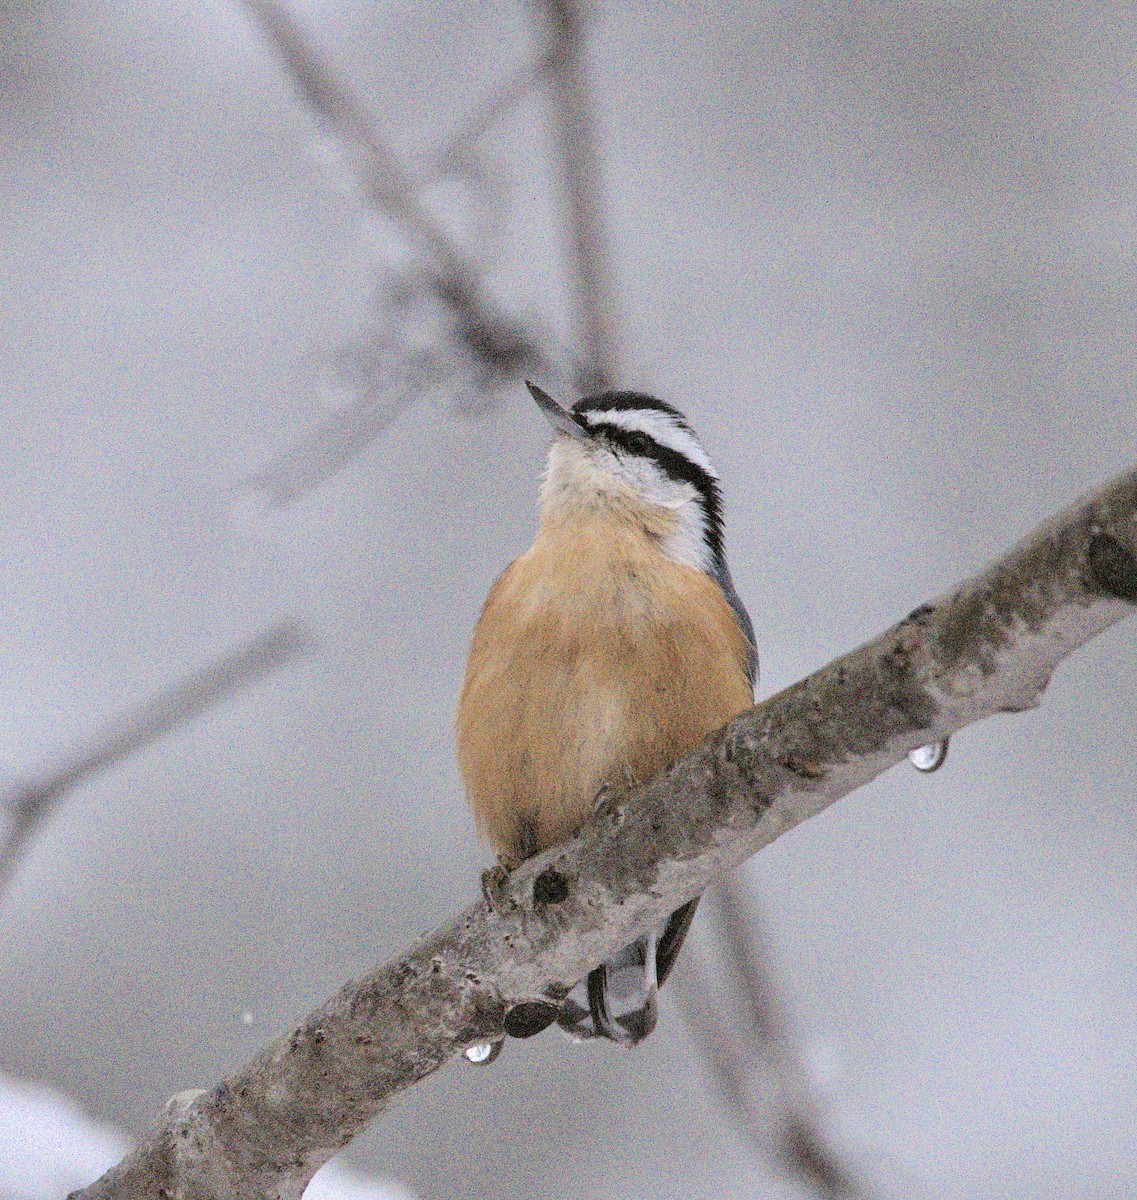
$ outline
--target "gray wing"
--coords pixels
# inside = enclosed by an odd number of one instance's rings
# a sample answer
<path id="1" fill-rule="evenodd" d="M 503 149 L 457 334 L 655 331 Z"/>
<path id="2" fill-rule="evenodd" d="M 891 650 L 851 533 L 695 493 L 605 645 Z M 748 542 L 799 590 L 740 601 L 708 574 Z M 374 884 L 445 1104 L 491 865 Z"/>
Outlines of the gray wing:
<path id="1" fill-rule="evenodd" d="M 713 574 L 737 618 L 746 638 L 749 647 L 747 673 L 752 688 L 757 685 L 759 668 L 755 637 L 751 619 L 733 584 L 729 569 L 724 559 L 719 559 L 714 568 Z"/>

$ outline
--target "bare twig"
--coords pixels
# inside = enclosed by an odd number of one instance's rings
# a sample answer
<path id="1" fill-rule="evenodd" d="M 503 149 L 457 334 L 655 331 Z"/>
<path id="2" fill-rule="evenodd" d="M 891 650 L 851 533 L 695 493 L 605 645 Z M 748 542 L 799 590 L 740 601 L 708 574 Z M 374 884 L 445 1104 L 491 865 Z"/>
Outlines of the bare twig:
<path id="1" fill-rule="evenodd" d="M 330 414 L 293 445 L 243 482 L 262 488 L 269 501 L 278 506 L 290 505 L 325 480 L 333 477 L 392 425 L 399 415 L 421 397 L 408 380 L 400 380 L 393 394 L 369 394 L 362 396 L 346 410 Z"/>
<path id="2" fill-rule="evenodd" d="M 739 983 L 747 986 L 751 1003 L 751 1032 L 758 1036 L 757 1062 L 739 1046 L 730 1029 L 702 1031 L 707 1035 L 698 1039 L 727 1105 L 757 1149 L 780 1162 L 826 1197 L 857 1195 L 825 1144 L 820 1130 L 798 1101 L 805 1095 L 802 1086 L 789 1096 L 789 1082 L 802 1083 L 785 1026 L 775 1026 L 773 1008 L 760 1006 L 758 1000 L 773 993 L 772 974 L 756 935 L 746 936 L 738 922 L 737 902 L 728 879 L 721 886 L 724 928 L 729 931 Z M 561 160 L 572 265 L 585 363 L 577 385 L 585 392 L 613 386 L 620 374 L 620 360 L 616 292 L 603 219 L 601 173 L 590 113 L 590 93 L 583 64 L 584 22 L 580 0 L 546 0 L 552 68 L 549 83 L 555 131 L 554 144 Z M 677 995 L 692 1025 L 700 1012 L 709 1012 L 706 988 L 691 977 Z M 762 1076 L 770 1101 L 756 1108 L 739 1067 L 746 1062 Z"/>
<path id="3" fill-rule="evenodd" d="M 66 760 L 10 792 L 0 803 L 11 819 L 4 844 L 0 848 L 0 892 L 7 884 L 33 833 L 66 794 L 92 775 L 126 758 L 260 677 L 274 671 L 314 643 L 306 628 L 291 620 L 282 620 L 229 654 L 210 663 L 108 728 L 89 746 L 70 755 Z"/>
<path id="4" fill-rule="evenodd" d="M 743 999 L 743 1021 L 736 1027 L 713 1000 L 716 989 L 710 987 L 699 968 L 686 956 L 682 970 L 675 972 L 672 997 L 708 1070 L 716 1090 L 739 1130 L 759 1154 L 775 1162 L 825 1200 L 866 1200 L 866 1190 L 841 1163 L 836 1150 L 830 1146 L 810 1095 L 812 1090 L 778 993 L 774 972 L 756 915 L 744 913 L 744 902 L 733 876 L 726 876 L 704 896 L 703 904 L 714 916 L 718 939 L 724 948 L 731 990 Z"/>
<path id="5" fill-rule="evenodd" d="M 491 394 L 505 380 L 530 372 L 558 384 L 566 381 L 564 358 L 544 337 L 501 313 L 490 299 L 479 276 L 423 202 L 415 176 L 403 167 L 360 100 L 332 69 L 284 4 L 274 0 L 244 0 L 301 96 L 331 132 L 365 203 L 398 228 L 399 250 L 390 265 L 404 293 L 423 296 L 442 310 L 433 361 L 397 345 L 393 360 L 383 362 L 384 384 L 317 425 L 302 441 L 246 483 L 265 488 L 274 504 L 290 503 L 353 460 L 440 377 L 461 378 L 475 394 Z M 554 149 L 561 165 L 571 274 L 581 349 L 581 364 L 575 371 L 575 386 L 584 393 L 615 385 L 620 373 L 617 303 L 603 223 L 600 176 L 589 113 L 587 83 L 582 63 L 583 27 L 576 4 L 565 0 L 546 0 L 549 47 L 539 59 L 503 82 L 472 112 L 432 165 L 439 171 L 455 169 L 471 144 L 545 78 L 551 98 Z"/>
<path id="6" fill-rule="evenodd" d="M 584 23 L 579 0 L 544 0 L 548 18 L 551 65 L 549 83 L 554 129 L 554 144 L 562 165 L 561 177 L 567 206 L 571 266 L 583 353 L 583 368 L 576 385 L 583 392 L 598 391 L 615 386 L 621 377 L 618 307 L 602 208 L 603 187 L 591 119 L 588 84 L 583 65 Z"/>
<path id="7" fill-rule="evenodd" d="M 376 123 L 359 100 L 332 70 L 285 6 L 273 0 L 244 0 L 305 100 L 339 140 L 368 201 L 398 222 L 409 240 L 434 269 L 452 304 L 467 313 L 471 323 L 493 344 L 494 357 L 514 370 L 516 356 L 530 353 L 515 330 L 507 330 L 482 293 L 476 277 L 436 221 L 422 205 L 417 188 L 379 134 Z"/>
<path id="8" fill-rule="evenodd" d="M 528 372 L 557 377 L 556 358 L 538 338 L 496 308 L 479 277 L 422 201 L 418 185 L 383 139 L 374 118 L 343 80 L 336 74 L 287 8 L 275 0 L 243 0 L 303 99 L 326 126 L 342 150 L 347 167 L 365 203 L 395 225 L 402 241 L 395 268 L 408 292 L 417 292 L 444 311 L 447 326 L 443 335 L 447 350 L 477 369 L 471 385 L 487 392 L 504 380 Z M 412 360 L 389 371 L 388 396 L 370 395 L 316 427 L 277 471 L 272 466 L 249 482 L 265 486 L 276 503 L 290 502 L 359 454 L 426 387 Z M 315 466 L 311 479 L 300 473 L 305 465 Z"/>
<path id="9" fill-rule="evenodd" d="M 443 147 L 431 155 L 431 174 L 442 175 L 461 163 L 469 154 L 471 146 L 483 136 L 528 96 L 537 84 L 547 77 L 553 65 L 553 55 L 547 52 L 535 62 L 524 66 L 494 87 L 488 95 L 463 117 L 460 127 L 448 137 Z"/>
<path id="10" fill-rule="evenodd" d="M 689 937 L 684 946 L 681 963 L 668 978 L 667 993 L 679 1012 L 690 1037 L 707 1069 L 714 1089 L 729 1111 L 739 1129 L 764 1159 L 776 1159 L 779 1147 L 775 1121 L 765 1105 L 751 1096 L 742 1072 L 731 1059 L 738 1053 L 737 1040 L 725 1015 L 714 1001 L 714 991 L 697 948 Z M 768 1077 L 763 1076 L 761 1082 L 768 1082 Z"/>
<path id="11" fill-rule="evenodd" d="M 981 573 L 920 608 L 884 634 L 735 719 L 688 756 L 622 801 L 609 800 L 579 832 L 486 887 L 486 895 L 401 956 L 346 986 L 226 1082 L 171 1108 L 139 1149 L 78 1196 L 93 1200 L 170 1196 L 249 1200 L 262 1194 L 298 1199 L 311 1175 L 394 1097 L 475 1041 L 526 1035 L 546 1026 L 573 982 L 757 850 L 924 745 L 985 717 L 1036 706 L 1056 665 L 1077 647 L 1136 610 L 1137 602 L 1137 472 L 1136 467 L 1057 516 Z"/>

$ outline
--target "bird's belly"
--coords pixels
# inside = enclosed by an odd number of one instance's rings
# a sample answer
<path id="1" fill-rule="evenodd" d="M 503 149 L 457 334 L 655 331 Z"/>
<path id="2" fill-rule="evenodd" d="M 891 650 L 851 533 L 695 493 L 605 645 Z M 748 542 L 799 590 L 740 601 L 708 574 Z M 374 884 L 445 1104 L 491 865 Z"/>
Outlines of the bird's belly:
<path id="1" fill-rule="evenodd" d="M 508 571 L 490 597 L 476 631 L 458 715 L 459 760 L 471 805 L 489 842 L 508 864 L 567 837 L 589 814 L 602 787 L 648 779 L 753 703 L 745 668 L 745 647 L 738 623 L 713 579 L 676 564 L 665 586 L 626 584 L 618 588 L 576 588 L 560 600 L 545 587 L 539 601 L 511 586 Z"/>

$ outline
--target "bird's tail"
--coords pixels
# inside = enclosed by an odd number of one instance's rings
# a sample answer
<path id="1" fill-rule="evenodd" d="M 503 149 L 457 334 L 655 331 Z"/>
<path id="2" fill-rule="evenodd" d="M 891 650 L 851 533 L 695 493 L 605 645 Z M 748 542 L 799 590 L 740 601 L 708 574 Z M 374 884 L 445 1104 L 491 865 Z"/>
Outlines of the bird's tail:
<path id="1" fill-rule="evenodd" d="M 557 1019 L 562 1030 L 576 1041 L 602 1037 L 622 1044 L 636 1045 L 654 1030 L 657 1019 L 657 991 L 671 969 L 694 915 L 697 898 L 673 914 L 662 931 L 643 936 L 594 970 L 570 992 Z"/>

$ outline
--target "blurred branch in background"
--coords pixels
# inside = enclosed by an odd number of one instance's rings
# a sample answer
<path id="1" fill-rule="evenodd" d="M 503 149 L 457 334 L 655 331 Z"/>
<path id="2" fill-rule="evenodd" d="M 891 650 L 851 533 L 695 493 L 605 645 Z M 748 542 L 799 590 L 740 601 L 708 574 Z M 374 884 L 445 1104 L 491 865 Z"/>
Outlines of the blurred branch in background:
<path id="1" fill-rule="evenodd" d="M 583 393 L 617 385 L 620 375 L 617 301 L 603 217 L 601 174 L 594 143 L 583 60 L 584 28 L 579 6 L 563 0 L 542 3 L 548 47 L 540 57 L 505 80 L 469 113 L 444 148 L 428 158 L 421 178 L 403 165 L 380 133 L 378 122 L 331 67 L 285 6 L 273 0 L 243 0 L 301 96 L 325 126 L 363 203 L 373 213 L 372 242 L 377 246 L 381 276 L 375 300 L 376 328 L 340 351 L 335 362 L 351 401 L 319 424 L 289 450 L 244 482 L 264 489 L 274 504 L 288 505 L 357 458 L 405 409 L 434 392 L 461 393 L 465 411 L 480 411 L 505 382 L 529 372 L 545 378 L 558 394 L 571 387 Z M 552 149 L 559 160 L 578 344 L 576 368 L 545 336 L 500 311 L 484 287 L 480 273 L 423 200 L 424 187 L 443 176 L 464 173 L 477 191 L 472 145 L 543 82 L 549 85 Z"/>
<path id="2" fill-rule="evenodd" d="M 315 643 L 306 627 L 292 620 L 282 620 L 226 655 L 211 662 L 110 726 L 87 747 L 75 751 L 56 766 L 41 773 L 38 777 L 9 791 L 0 802 L 0 810 L 9 818 L 0 850 L 0 893 L 7 886 L 34 833 L 67 794 L 92 775 L 124 759 L 262 677 L 273 672 Z"/>
<path id="3" fill-rule="evenodd" d="M 379 254 L 386 278 L 377 300 L 380 331 L 346 352 L 355 369 L 353 402 L 314 428 L 302 441 L 248 481 L 265 489 L 274 504 L 289 504 L 352 461 L 389 426 L 402 410 L 440 387 L 492 394 L 502 382 L 530 372 L 563 383 L 558 356 L 543 338 L 501 312 L 489 296 L 478 273 L 424 203 L 421 186 L 386 143 L 373 116 L 330 66 L 284 5 L 271 0 L 243 0 L 298 91 L 334 139 L 361 198 L 377 219 Z M 460 139 L 449 143 L 436 160 L 436 169 L 452 171 L 469 145 L 523 98 L 549 68 L 546 56 L 497 88 L 462 127 Z"/>
<path id="4" fill-rule="evenodd" d="M 473 145 L 509 114 L 542 83 L 547 79 L 554 62 L 554 53 L 550 51 L 531 64 L 525 65 L 499 84 L 463 118 L 459 129 L 448 138 L 444 146 L 430 155 L 430 169 L 423 173 L 428 177 L 445 175 L 462 166 L 469 156 Z"/>
<path id="5" fill-rule="evenodd" d="M 568 840 L 532 858 L 485 889 L 483 897 L 404 953 L 345 986 L 227 1081 L 174 1099 L 138 1149 L 80 1194 L 86 1200 L 122 1200 L 161 1195 L 243 1200 L 259 1195 L 299 1197 L 313 1174 L 402 1092 L 475 1042 L 528 1036 L 547 1028 L 572 985 L 603 960 L 699 894 L 738 863 L 905 758 L 909 751 L 991 716 L 1038 705 L 1054 670 L 1072 651 L 1137 610 L 1137 471 L 1135 467 L 1058 514 L 978 574 L 919 608 L 883 634 L 735 718 L 692 753 L 614 805 L 606 804 Z"/>
<path id="6" fill-rule="evenodd" d="M 707 1067 L 710 1081 L 740 1134 L 761 1158 L 771 1162 L 824 1200 L 868 1200 L 870 1193 L 855 1180 L 827 1139 L 812 1095 L 814 1091 L 782 1002 L 762 923 L 734 876 L 727 875 L 706 893 L 700 909 L 710 915 L 724 970 L 723 986 L 713 986 L 692 945 L 687 946 L 681 969 L 671 974 L 668 991 Z"/>
<path id="7" fill-rule="evenodd" d="M 397 223 L 410 251 L 431 274 L 439 293 L 462 319 L 463 329 L 489 368 L 513 373 L 521 362 L 540 354 L 519 329 L 512 326 L 491 305 L 476 275 L 423 204 L 416 185 L 378 133 L 376 123 L 358 99 L 332 71 L 286 8 L 272 0 L 244 0 L 305 100 L 339 141 L 349 166 L 367 202 Z"/>
<path id="8" fill-rule="evenodd" d="M 545 0 L 551 65 L 549 88 L 551 102 L 553 148 L 560 158 L 562 188 L 566 203 L 566 225 L 570 240 L 570 262 L 584 360 L 575 385 L 584 394 L 616 387 L 622 376 L 618 329 L 618 305 L 602 205 L 603 183 L 592 126 L 589 90 L 583 63 L 584 43 L 583 3 L 578 0 Z"/>

